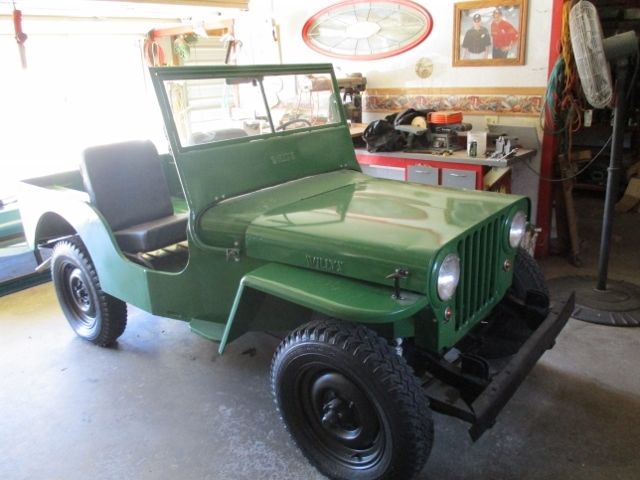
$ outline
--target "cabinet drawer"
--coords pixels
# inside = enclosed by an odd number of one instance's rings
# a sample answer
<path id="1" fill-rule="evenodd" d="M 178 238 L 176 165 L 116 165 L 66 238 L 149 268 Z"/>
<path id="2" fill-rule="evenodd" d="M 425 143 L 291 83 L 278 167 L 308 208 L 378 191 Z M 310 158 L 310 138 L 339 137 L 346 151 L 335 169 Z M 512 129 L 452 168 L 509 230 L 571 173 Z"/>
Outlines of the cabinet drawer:
<path id="1" fill-rule="evenodd" d="M 476 172 L 471 170 L 451 169 L 442 169 L 442 185 L 455 188 L 475 189 L 476 181 Z"/>
<path id="2" fill-rule="evenodd" d="M 374 177 L 388 179 L 405 181 L 405 168 L 374 165 L 361 165 L 362 172 L 366 174 Z"/>
<path id="3" fill-rule="evenodd" d="M 413 182 L 432 185 L 438 185 L 438 169 L 433 167 L 420 165 L 412 165 L 407 168 L 407 179 L 409 182 Z"/>

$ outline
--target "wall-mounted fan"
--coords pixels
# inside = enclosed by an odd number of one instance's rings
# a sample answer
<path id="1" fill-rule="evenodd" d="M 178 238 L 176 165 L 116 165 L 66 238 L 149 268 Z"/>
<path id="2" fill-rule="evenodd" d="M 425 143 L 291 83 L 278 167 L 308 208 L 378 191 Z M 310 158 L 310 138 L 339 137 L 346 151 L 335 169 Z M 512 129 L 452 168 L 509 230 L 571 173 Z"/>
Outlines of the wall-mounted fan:
<path id="1" fill-rule="evenodd" d="M 613 129 L 602 228 L 597 281 L 594 289 L 594 279 L 587 277 L 571 277 L 563 279 L 563 289 L 576 290 L 576 308 L 572 316 L 581 320 L 611 325 L 640 326 L 640 287 L 626 282 L 608 280 L 608 265 L 611 241 L 614 206 L 618 196 L 621 175 L 624 126 L 626 122 L 627 91 L 630 67 L 634 58 L 636 69 L 631 81 L 633 87 L 639 62 L 638 53 L 638 38 L 633 30 L 603 40 L 602 30 L 596 8 L 590 1 L 581 0 L 571 8 L 569 22 L 572 49 L 582 88 L 588 102 L 595 108 L 604 108 L 613 105 Z M 613 84 L 610 63 L 615 69 L 615 85 Z"/>

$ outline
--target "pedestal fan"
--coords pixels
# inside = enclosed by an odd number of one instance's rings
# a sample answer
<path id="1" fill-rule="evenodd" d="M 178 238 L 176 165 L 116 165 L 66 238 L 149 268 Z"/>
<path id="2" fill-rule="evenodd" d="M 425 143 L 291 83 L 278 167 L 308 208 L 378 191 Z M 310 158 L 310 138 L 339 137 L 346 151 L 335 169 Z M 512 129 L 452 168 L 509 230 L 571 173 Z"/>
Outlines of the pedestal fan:
<path id="1" fill-rule="evenodd" d="M 611 242 L 614 206 L 618 196 L 622 161 L 623 140 L 627 101 L 626 89 L 631 60 L 635 57 L 636 73 L 638 64 L 638 38 L 633 30 L 604 39 L 596 8 L 591 2 L 582 0 L 571 7 L 569 22 L 572 49 L 582 88 L 588 102 L 595 108 L 605 108 L 613 102 L 613 129 L 602 228 L 597 280 L 590 277 L 566 277 L 552 283 L 556 289 L 576 291 L 576 307 L 572 316 L 581 320 L 609 325 L 630 326 L 640 326 L 640 287 L 630 283 L 608 279 L 608 266 Z M 613 87 L 609 62 L 615 67 L 615 83 Z M 631 84 L 635 81 L 634 73 Z"/>

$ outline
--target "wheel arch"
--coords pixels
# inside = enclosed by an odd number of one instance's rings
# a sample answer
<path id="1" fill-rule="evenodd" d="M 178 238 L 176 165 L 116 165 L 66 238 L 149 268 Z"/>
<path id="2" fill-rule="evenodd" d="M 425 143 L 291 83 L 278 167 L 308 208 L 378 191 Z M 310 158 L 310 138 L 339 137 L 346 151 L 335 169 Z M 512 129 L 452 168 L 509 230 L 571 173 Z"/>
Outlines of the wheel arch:
<path id="1" fill-rule="evenodd" d="M 47 240 L 67 236 L 76 235 L 78 232 L 63 216 L 56 212 L 47 211 L 39 218 L 35 228 L 33 242 L 36 245 Z"/>
<path id="2" fill-rule="evenodd" d="M 50 201 L 48 207 L 42 210 L 26 209 L 29 220 L 25 223 L 25 235 L 30 246 L 36 250 L 38 242 L 75 235 L 81 240 L 94 265 L 103 290 L 108 294 L 146 310 L 151 310 L 147 276 L 144 268 L 128 260 L 121 252 L 110 229 L 102 215 L 90 203 L 56 198 Z"/>

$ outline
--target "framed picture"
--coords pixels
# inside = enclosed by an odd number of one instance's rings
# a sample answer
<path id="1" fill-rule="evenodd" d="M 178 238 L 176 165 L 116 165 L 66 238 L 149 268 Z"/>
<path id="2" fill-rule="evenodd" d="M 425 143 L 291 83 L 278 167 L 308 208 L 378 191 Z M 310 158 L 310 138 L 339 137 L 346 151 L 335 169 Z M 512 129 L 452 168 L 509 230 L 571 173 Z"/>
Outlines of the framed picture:
<path id="1" fill-rule="evenodd" d="M 453 66 L 486 66 L 523 65 L 525 60 L 525 46 L 527 19 L 527 0 L 482 0 L 455 4 L 454 19 Z"/>

